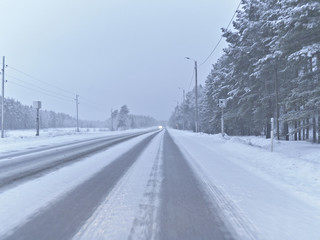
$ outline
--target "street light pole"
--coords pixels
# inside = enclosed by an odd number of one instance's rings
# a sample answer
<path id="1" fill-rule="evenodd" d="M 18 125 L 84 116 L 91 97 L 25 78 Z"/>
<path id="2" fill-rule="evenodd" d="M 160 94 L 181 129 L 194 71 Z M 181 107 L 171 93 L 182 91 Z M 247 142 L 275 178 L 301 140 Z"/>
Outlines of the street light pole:
<path id="1" fill-rule="evenodd" d="M 182 104 L 185 100 L 185 89 L 184 89 L 180 87 L 178 87 L 179 89 L 183 91 L 182 100 Z"/>
<path id="2" fill-rule="evenodd" d="M 4 100 L 5 102 L 4 95 L 4 91 L 5 75 L 5 56 L 3 56 L 3 59 L 2 64 L 3 62 L 2 71 L 2 101 L 1 118 L 1 138 L 4 138 Z"/>
<path id="3" fill-rule="evenodd" d="M 179 87 L 179 90 L 180 88 L 183 92 L 182 107 L 182 118 L 183 130 L 185 130 L 185 119 L 184 108 L 185 94 L 185 89 Z"/>
<path id="4" fill-rule="evenodd" d="M 111 131 L 115 130 L 113 128 L 113 117 L 114 113 L 113 115 L 113 110 L 111 107 Z"/>
<path id="5" fill-rule="evenodd" d="M 197 81 L 197 61 L 195 61 L 195 94 L 196 110 L 196 133 L 198 133 L 199 129 L 198 114 L 198 95 L 197 84 L 198 86 Z"/>
<path id="6" fill-rule="evenodd" d="M 76 102 L 76 117 L 77 123 L 76 132 L 79 132 L 79 95 L 76 95 L 76 100 L 75 98 Z"/>
<path id="7" fill-rule="evenodd" d="M 198 113 L 198 95 L 197 84 L 198 86 L 197 81 L 197 74 L 198 76 L 197 71 L 198 67 L 197 66 L 197 61 L 188 57 L 186 57 L 186 59 L 191 60 L 193 60 L 195 64 L 194 68 L 195 70 L 195 109 L 196 107 L 195 112 L 195 130 L 197 134 L 199 131 Z"/>

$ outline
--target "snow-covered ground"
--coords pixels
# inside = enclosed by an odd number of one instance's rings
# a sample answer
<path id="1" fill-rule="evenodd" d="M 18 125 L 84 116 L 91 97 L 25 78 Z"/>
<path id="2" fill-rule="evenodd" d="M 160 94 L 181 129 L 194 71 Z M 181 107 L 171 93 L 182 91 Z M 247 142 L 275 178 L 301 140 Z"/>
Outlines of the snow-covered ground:
<path id="1" fill-rule="evenodd" d="M 87 221 L 73 239 L 76 240 L 80 239 L 84 240 L 91 239 L 99 240 L 110 239 L 129 239 L 133 240 L 146 239 L 154 239 L 157 230 L 156 219 L 156 210 L 158 207 L 158 196 L 161 181 L 160 176 L 160 170 L 162 147 L 163 131 L 153 139 L 149 147 L 141 155 L 138 160 L 133 166 L 118 183 L 101 205 Z"/>
<path id="2" fill-rule="evenodd" d="M 181 131 L 169 129 L 169 132 L 204 185 L 212 201 L 218 205 L 226 222 L 236 230 L 241 239 L 279 239 L 298 240 L 302 239 L 315 240 L 320 238 L 320 145 L 306 142 L 296 142 L 274 141 L 274 152 L 270 152 L 270 141 L 260 137 L 233 137 Z M 129 235 L 131 239 L 154 239 L 158 227 L 156 218 L 159 204 L 159 192 L 161 188 L 161 173 L 163 132 L 156 136 L 134 164 L 117 184 L 105 200 L 74 237 L 74 239 L 126 239 Z M 127 141 L 95 155 L 88 157 L 84 160 L 23 183 L 0 193 L 0 237 L 17 226 L 23 223 L 40 210 L 45 208 L 97 173 L 100 169 L 113 161 L 152 133 L 150 133 Z M 44 130 L 40 137 L 35 137 L 33 131 L 17 131 L 7 132 L 7 138 L 0 139 L 0 155 L 15 151 L 22 151 L 42 146 L 53 146 L 59 144 L 99 137 L 121 134 L 126 132 L 112 132 L 96 130 L 87 131 L 86 129 L 77 134 L 74 129 Z M 142 130 L 129 130 L 133 132 Z"/>
<path id="3" fill-rule="evenodd" d="M 208 190 L 220 204 L 226 217 L 235 228 L 239 227 L 240 231 L 243 226 L 238 226 L 245 222 L 250 231 L 259 235 L 263 239 L 320 239 L 320 145 L 303 142 L 295 142 L 275 141 L 274 152 L 270 152 L 270 141 L 257 137 L 223 137 L 219 135 L 196 134 L 189 132 L 170 130 L 172 136 L 203 181 L 208 186 Z M 238 223 L 239 217 L 242 223 Z M 227 204 L 228 200 L 232 204 Z"/>
<path id="4" fill-rule="evenodd" d="M 34 214 L 48 206 L 91 177 L 118 157 L 144 139 L 154 133 L 148 133 L 125 142 L 100 153 L 85 158 L 84 160 L 57 170 L 42 177 L 28 181 L 13 188 L 0 193 L 0 239 L 17 226 L 24 223 Z M 133 220 L 131 211 L 127 213 L 123 212 L 111 221 L 115 222 L 123 225 L 115 229 L 104 229 L 112 232 L 109 234 L 124 234 L 119 230 L 125 226 L 128 234 Z M 145 184 L 140 185 L 133 182 L 137 187 L 125 189 L 130 191 L 130 196 L 135 196 L 139 199 L 143 196 Z M 151 167 L 152 162 L 146 164 L 146 168 L 140 168 L 140 172 L 134 173 L 139 175 L 138 180 L 147 177 L 148 171 Z M 132 202 L 129 206 L 133 206 L 139 207 L 139 202 Z M 148 154 L 156 154 L 157 150 L 150 149 Z M 115 203 L 120 204 L 119 199 L 115 199 Z M 133 170 L 126 174 L 128 178 Z M 127 203 L 133 199 L 127 199 Z M 144 161 L 149 161 L 146 157 Z M 157 143 L 156 147 L 160 146 Z M 107 222 L 109 219 L 105 219 Z"/>
<path id="5" fill-rule="evenodd" d="M 135 129 L 123 131 L 112 131 L 112 132 L 107 129 L 97 128 L 80 128 L 80 132 L 76 132 L 75 128 L 54 128 L 50 129 L 42 129 L 40 132 L 40 136 L 35 136 L 35 130 L 9 130 L 5 132 L 5 138 L 0 138 L 0 158 L 1 154 L 21 151 L 30 149 L 35 148 L 47 146 L 53 146 L 59 144 L 70 143 L 76 141 L 107 136 L 117 135 L 122 134 L 141 131 L 141 129 Z"/>

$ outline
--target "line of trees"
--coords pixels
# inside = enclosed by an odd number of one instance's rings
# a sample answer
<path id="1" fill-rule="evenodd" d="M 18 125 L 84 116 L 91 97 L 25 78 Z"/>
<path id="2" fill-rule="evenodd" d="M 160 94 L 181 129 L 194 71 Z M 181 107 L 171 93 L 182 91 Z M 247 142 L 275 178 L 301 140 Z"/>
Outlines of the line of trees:
<path id="1" fill-rule="evenodd" d="M 316 0 L 242 0 L 242 9 L 237 12 L 236 20 L 233 22 L 234 30 L 222 29 L 223 35 L 228 43 L 228 47 L 224 50 L 224 54 L 214 65 L 203 87 L 199 86 L 199 116 L 200 130 L 207 133 L 217 133 L 221 131 L 220 126 L 221 110 L 218 106 L 218 99 L 227 99 L 227 106 L 225 110 L 225 132 L 231 135 L 259 135 L 263 134 L 270 138 L 270 118 L 274 116 L 276 125 L 276 134 L 277 138 L 299 140 L 310 139 L 314 142 L 320 142 L 320 2 Z M 194 130 L 194 96 L 194 90 L 187 94 L 186 100 L 175 108 L 169 122 L 171 126 L 177 128 Z"/>
<path id="2" fill-rule="evenodd" d="M 123 105 L 120 109 L 121 110 L 113 110 L 111 113 L 111 117 L 107 121 L 107 125 L 111 127 L 109 128 L 112 130 L 122 130 L 138 128 L 142 128 L 155 126 L 159 123 L 153 117 L 129 114 L 129 109 L 127 105 Z"/>
<path id="3" fill-rule="evenodd" d="M 17 129 L 31 129 L 36 127 L 36 109 L 32 108 L 32 106 L 27 106 L 11 98 L 6 98 L 4 106 L 4 129 L 12 130 Z M 76 127 L 76 118 L 70 116 L 70 115 L 62 113 L 57 113 L 52 111 L 42 110 L 40 112 L 40 124 L 41 128 L 51 128 Z M 80 120 L 79 123 L 80 127 L 90 127 L 101 128 L 106 127 L 106 121 L 92 121 Z M 0 113 L 0 120 L 1 118 L 1 111 Z M 1 98 L 0 101 L 1 104 Z"/>
<path id="4" fill-rule="evenodd" d="M 128 129 L 150 127 L 155 126 L 159 123 L 153 118 L 148 116 L 144 116 L 129 114 L 129 110 L 127 106 L 123 105 L 120 110 L 116 110 L 112 112 L 113 120 L 113 128 L 111 122 L 112 122 L 110 117 L 108 120 L 102 121 L 97 121 L 79 120 L 79 126 L 82 128 L 108 128 L 116 130 L 123 130 Z M 36 109 L 32 108 L 32 106 L 27 106 L 14 99 L 10 98 L 6 98 L 4 106 L 4 129 L 10 130 L 21 129 L 31 129 L 36 127 Z M 64 113 L 57 113 L 53 111 L 41 110 L 40 113 L 40 124 L 41 128 L 57 128 L 76 127 L 76 118 Z M 2 124 L 1 121 L 1 111 L 0 114 L 0 124 Z M 0 103 L 1 105 L 1 98 Z"/>

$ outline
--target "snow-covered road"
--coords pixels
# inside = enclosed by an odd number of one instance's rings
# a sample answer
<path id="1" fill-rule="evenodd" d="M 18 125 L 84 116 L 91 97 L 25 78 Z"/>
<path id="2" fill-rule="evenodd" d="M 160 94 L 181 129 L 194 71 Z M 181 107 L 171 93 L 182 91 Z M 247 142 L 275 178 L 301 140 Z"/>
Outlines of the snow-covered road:
<path id="1" fill-rule="evenodd" d="M 47 171 L 52 171 L 53 167 L 56 169 L 72 162 L 81 160 L 84 157 L 97 152 L 100 150 L 104 150 L 109 147 L 140 135 L 150 131 L 142 131 L 133 133 L 121 134 L 113 136 L 108 136 L 84 140 L 69 143 L 59 144 L 52 146 L 46 146 L 13 153 L 9 153 L 3 154 L 0 158 L 0 187 L 15 183 L 29 177 L 34 177 Z"/>
<path id="2" fill-rule="evenodd" d="M 180 148 L 197 175 L 203 182 L 213 201 L 220 206 L 221 213 L 227 224 L 233 228 L 242 238 L 246 239 L 250 236 L 254 239 L 306 239 L 313 240 L 320 239 L 320 199 L 317 195 L 319 183 L 316 177 L 320 177 L 320 160 L 312 165 L 312 169 L 306 174 L 306 163 L 300 159 L 291 159 L 276 153 L 271 153 L 263 149 L 244 144 L 239 140 L 229 141 L 219 136 L 213 136 L 189 133 L 180 131 L 170 130 L 176 143 Z M 289 172 L 287 168 L 293 164 L 297 169 Z M 319 146 L 314 146 L 318 149 L 313 153 L 319 155 L 320 151 Z M 314 178 L 313 184 L 309 180 L 310 176 Z M 317 187 L 311 192 L 312 184 Z M 304 186 L 303 191 L 300 186 Z"/>
<path id="3" fill-rule="evenodd" d="M 278 178 L 263 172 L 253 162 L 270 155 L 265 150 L 226 141 L 226 139 L 179 131 L 169 130 L 148 133 L 131 138 L 97 153 L 88 155 L 72 163 L 27 179 L 9 187 L 0 189 L 0 239 L 98 239 L 167 239 L 316 239 L 320 237 L 320 206 L 314 200 L 317 196 L 307 198 L 302 194 L 298 194 L 289 186 Z"/>

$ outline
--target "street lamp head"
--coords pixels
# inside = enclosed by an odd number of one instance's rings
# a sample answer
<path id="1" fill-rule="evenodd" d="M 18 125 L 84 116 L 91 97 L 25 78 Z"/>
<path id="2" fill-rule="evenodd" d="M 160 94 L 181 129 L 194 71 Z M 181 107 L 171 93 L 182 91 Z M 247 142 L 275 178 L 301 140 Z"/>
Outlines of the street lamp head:
<path id="1" fill-rule="evenodd" d="M 198 62 L 194 59 L 189 57 L 185 57 L 185 59 L 190 60 L 196 62 Z"/>

